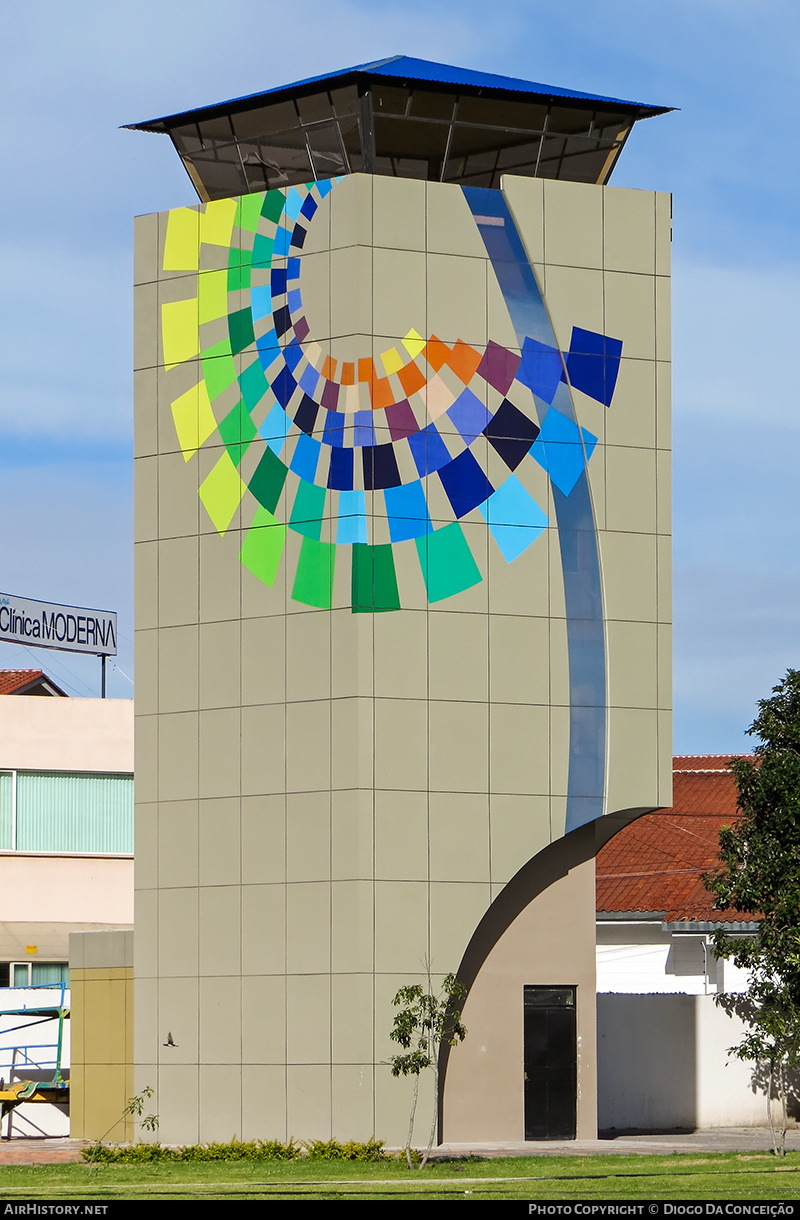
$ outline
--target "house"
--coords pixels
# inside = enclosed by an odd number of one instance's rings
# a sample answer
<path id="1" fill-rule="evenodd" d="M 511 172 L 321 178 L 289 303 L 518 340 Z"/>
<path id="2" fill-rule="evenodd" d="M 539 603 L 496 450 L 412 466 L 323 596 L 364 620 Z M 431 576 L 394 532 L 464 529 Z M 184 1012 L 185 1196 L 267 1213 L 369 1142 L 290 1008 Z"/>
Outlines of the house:
<path id="1" fill-rule="evenodd" d="M 758 925 L 739 911 L 716 911 L 701 878 L 717 863 L 720 830 L 737 819 L 737 791 L 725 756 L 679 756 L 674 759 L 672 808 L 646 814 L 620 831 L 598 854 L 596 862 L 598 1062 L 598 1121 L 600 1129 L 657 1130 L 721 1126 L 761 1126 L 767 1122 L 764 1096 L 751 1065 L 728 1054 L 740 1042 L 746 1028 L 740 1017 L 719 999 L 746 990 L 747 974 L 730 961 L 717 959 L 712 948 L 713 932 L 721 926 L 734 933 L 752 937 Z"/>
<path id="2" fill-rule="evenodd" d="M 0 1078 L 7 1081 L 52 1078 L 56 1055 L 57 1021 L 37 1026 L 29 1035 L 19 1015 L 3 1019 L 3 1011 L 69 1005 L 69 933 L 133 926 L 133 701 L 69 698 L 42 670 L 0 671 L 0 692 L 15 698 L 0 698 Z M 15 1111 L 12 1121 L 18 1132 L 66 1134 L 66 1116 L 53 1113 L 53 1107 L 36 1105 Z M 68 1021 L 61 1064 L 69 1065 Z"/>

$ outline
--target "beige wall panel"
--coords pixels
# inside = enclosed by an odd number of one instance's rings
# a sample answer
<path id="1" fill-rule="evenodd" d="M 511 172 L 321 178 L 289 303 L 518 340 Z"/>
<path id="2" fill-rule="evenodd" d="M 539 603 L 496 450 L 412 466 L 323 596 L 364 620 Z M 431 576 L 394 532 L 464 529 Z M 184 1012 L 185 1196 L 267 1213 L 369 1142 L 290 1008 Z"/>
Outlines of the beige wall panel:
<path id="1" fill-rule="evenodd" d="M 374 1094 L 373 1071 L 367 1066 L 347 1065 L 333 1065 L 331 1072 L 332 1102 L 332 1137 L 344 1140 L 351 1138 L 350 1131 L 357 1132 L 355 1138 L 364 1141 L 372 1137 L 374 1130 Z"/>
<path id="2" fill-rule="evenodd" d="M 393 250 L 425 251 L 426 246 L 425 199 L 428 185 L 424 182 L 410 179 L 397 179 L 393 180 L 376 176 L 372 181 L 373 201 L 373 244 L 377 247 L 387 247 Z"/>
<path id="3" fill-rule="evenodd" d="M 655 708 L 659 706 L 658 673 L 658 629 L 655 623 L 638 623 L 609 621 L 606 629 L 610 668 L 610 679 L 608 689 L 608 705 L 614 707 L 639 708 Z"/>
<path id="4" fill-rule="evenodd" d="M 374 956 L 374 930 L 373 926 L 374 886 L 372 881 L 358 881 L 336 881 L 331 888 L 331 969 L 335 975 L 359 971 L 371 973 Z"/>
<path id="5" fill-rule="evenodd" d="M 544 242 L 543 261 L 549 264 L 596 269 L 603 268 L 604 240 L 604 211 L 605 193 L 583 184 L 554 181 L 544 181 Z M 534 257 L 530 249 L 529 256 Z"/>
<path id="6" fill-rule="evenodd" d="M 158 872 L 162 884 L 166 883 L 172 888 L 197 886 L 199 879 L 199 857 L 202 850 L 200 835 L 199 802 L 195 800 L 161 801 L 158 828 L 157 855 Z M 147 875 L 143 870 L 144 863 L 137 851 L 137 884 L 144 884 Z M 137 806 L 136 820 L 138 833 L 139 810 Z"/>
<path id="7" fill-rule="evenodd" d="M 198 706 L 198 682 L 199 678 L 198 657 L 198 626 L 193 625 L 163 629 L 159 634 L 158 679 L 158 711 L 162 713 L 181 712 L 194 712 Z M 137 692 L 137 711 L 139 710 Z"/>
<path id="8" fill-rule="evenodd" d="M 545 183 L 544 180 L 505 174 L 502 180 L 502 188 L 516 223 L 520 230 L 527 254 L 534 264 L 544 262 L 545 254 L 544 250 L 545 234 L 544 209 L 545 189 L 557 184 Z M 549 193 L 548 197 L 551 201 L 551 210 L 556 204 L 555 197 Z"/>
<path id="9" fill-rule="evenodd" d="M 290 1137 L 286 1127 L 286 1094 L 285 1071 L 283 1067 L 248 1064 L 242 1072 L 242 1139 L 274 1139 L 285 1141 Z"/>
<path id="10" fill-rule="evenodd" d="M 428 878 L 428 793 L 424 791 L 398 791 L 376 791 L 374 799 L 375 841 L 375 878 L 381 880 L 422 881 Z"/>
<path id="11" fill-rule="evenodd" d="M 418 974 L 429 948 L 429 898 L 428 887 L 425 883 L 380 881 L 375 883 L 375 969 L 380 972 L 397 971 Z"/>
<path id="12" fill-rule="evenodd" d="M 604 207 L 604 266 L 608 270 L 636 273 L 652 276 L 656 271 L 656 204 L 659 197 L 649 192 L 616 188 L 602 192 Z"/>
<path id="13" fill-rule="evenodd" d="M 199 911 L 199 975 L 204 976 L 241 976 L 241 887 L 233 885 L 202 887 L 198 890 Z"/>
<path id="14" fill-rule="evenodd" d="M 486 881 L 489 874 L 488 801 L 484 794 L 430 792 L 429 797 L 429 816 L 428 829 L 430 878 L 432 882 L 453 881 Z"/>
<path id="15" fill-rule="evenodd" d="M 231 1130 L 241 1129 L 242 1070 L 238 1065 L 217 1065 L 199 1066 L 198 1103 L 200 1111 L 199 1140 L 203 1142 L 229 1141 Z"/>
<path id="16" fill-rule="evenodd" d="M 329 791 L 289 793 L 286 799 L 286 866 L 288 882 L 330 881 L 331 863 L 330 857 L 331 795 Z"/>
<path id="17" fill-rule="evenodd" d="M 485 704 L 429 700 L 430 757 L 429 782 L 431 791 L 470 792 L 486 792 L 488 788 L 489 747 L 488 732 L 488 710 Z"/>
<path id="18" fill-rule="evenodd" d="M 286 944 L 288 973 L 321 973 L 330 971 L 330 886 L 323 882 L 293 883 L 287 886 L 287 929 Z"/>
<path id="19" fill-rule="evenodd" d="M 611 620 L 656 621 L 656 537 L 651 534 L 624 533 L 608 531 L 600 536 L 600 547 L 606 619 Z"/>
<path id="20" fill-rule="evenodd" d="M 654 710 L 610 708 L 608 714 L 608 747 L 607 808 L 609 812 L 634 808 L 658 807 L 659 801 L 658 783 L 659 771 L 658 744 L 658 712 Z"/>

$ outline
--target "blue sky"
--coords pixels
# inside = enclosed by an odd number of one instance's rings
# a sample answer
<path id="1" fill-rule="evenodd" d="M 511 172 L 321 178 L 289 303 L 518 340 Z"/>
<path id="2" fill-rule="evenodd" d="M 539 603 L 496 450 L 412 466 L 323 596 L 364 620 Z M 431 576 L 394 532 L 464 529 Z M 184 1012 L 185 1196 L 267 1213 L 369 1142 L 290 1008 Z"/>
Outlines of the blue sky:
<path id="1" fill-rule="evenodd" d="M 120 125 L 238 95 L 374 58 L 400 53 L 678 108 L 677 113 L 637 125 L 614 176 L 613 184 L 674 192 L 674 423 L 675 751 L 741 751 L 756 706 L 790 665 L 800 667 L 800 482 L 795 473 L 800 427 L 793 366 L 800 328 L 800 266 L 796 121 L 800 18 L 796 0 L 506 0 L 433 0 L 414 8 L 372 0 L 309 0 L 301 6 L 251 0 L 143 0 L 125 7 L 102 0 L 5 0 L 0 17 L 5 170 L 0 184 L 0 467 L 5 507 L 0 588 L 27 595 L 119 610 L 121 647 L 108 692 L 123 698 L 132 694 L 131 315 L 132 216 L 196 201 L 191 185 L 166 138 L 118 130 Z M 0 667 L 42 664 L 73 693 L 99 693 L 99 661 L 60 653 L 35 654 L 0 645 Z"/>

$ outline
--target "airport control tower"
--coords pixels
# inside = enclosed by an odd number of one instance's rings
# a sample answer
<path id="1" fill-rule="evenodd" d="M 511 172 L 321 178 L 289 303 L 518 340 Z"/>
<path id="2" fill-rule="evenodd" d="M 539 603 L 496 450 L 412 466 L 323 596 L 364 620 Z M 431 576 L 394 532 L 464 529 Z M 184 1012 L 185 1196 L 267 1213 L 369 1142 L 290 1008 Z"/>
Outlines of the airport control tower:
<path id="1" fill-rule="evenodd" d="M 469 1035 L 439 1063 L 439 1138 L 450 1142 L 592 1138 L 596 1133 L 594 852 L 616 829 L 641 813 L 671 804 L 670 483 L 670 196 L 606 185 L 634 123 L 666 109 L 398 56 L 135 126 L 171 137 L 201 203 L 138 219 L 136 237 L 136 804 L 135 1051 L 137 1088 L 152 1086 L 164 1143 L 237 1138 L 405 1139 L 411 1083 L 390 1076 L 392 999 L 400 986 L 456 972 L 468 991 L 462 1016 Z"/>

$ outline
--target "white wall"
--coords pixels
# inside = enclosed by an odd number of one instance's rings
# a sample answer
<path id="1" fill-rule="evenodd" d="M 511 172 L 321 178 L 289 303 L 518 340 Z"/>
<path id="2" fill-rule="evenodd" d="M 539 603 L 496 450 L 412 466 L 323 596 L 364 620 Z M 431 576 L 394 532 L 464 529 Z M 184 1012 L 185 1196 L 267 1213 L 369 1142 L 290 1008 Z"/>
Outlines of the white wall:
<path id="1" fill-rule="evenodd" d="M 741 1126 L 766 1126 L 767 1120 L 764 1095 L 753 1084 L 753 1066 L 728 1056 L 727 1049 L 741 1041 L 745 1027 L 737 1017 L 727 1015 L 712 996 L 677 994 L 598 994 L 598 1124 L 600 1129 L 668 1130 L 674 1128 Z"/>
<path id="2" fill-rule="evenodd" d="M 0 769 L 44 770 L 86 772 L 133 773 L 133 701 L 31 696 L 0 696 Z"/>

